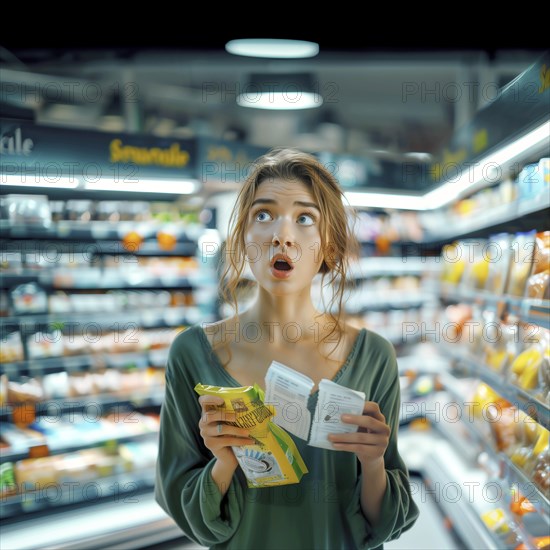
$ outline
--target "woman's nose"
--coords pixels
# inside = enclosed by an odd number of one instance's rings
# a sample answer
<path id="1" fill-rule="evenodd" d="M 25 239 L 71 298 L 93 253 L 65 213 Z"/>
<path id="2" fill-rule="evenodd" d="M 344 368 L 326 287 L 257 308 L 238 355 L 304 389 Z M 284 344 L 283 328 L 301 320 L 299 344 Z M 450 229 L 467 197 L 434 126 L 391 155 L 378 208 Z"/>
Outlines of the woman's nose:
<path id="1" fill-rule="evenodd" d="M 295 242 L 294 237 L 290 233 L 286 232 L 284 233 L 280 232 L 279 234 L 274 234 L 272 240 L 272 245 L 275 247 L 281 246 L 284 247 L 290 247 L 294 246 Z"/>

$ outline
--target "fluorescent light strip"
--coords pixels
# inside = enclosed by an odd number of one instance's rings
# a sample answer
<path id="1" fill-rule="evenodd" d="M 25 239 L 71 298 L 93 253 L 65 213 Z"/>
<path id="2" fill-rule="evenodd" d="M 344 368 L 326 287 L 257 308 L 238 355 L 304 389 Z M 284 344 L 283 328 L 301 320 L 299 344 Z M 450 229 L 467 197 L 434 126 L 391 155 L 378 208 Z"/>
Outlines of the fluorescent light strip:
<path id="1" fill-rule="evenodd" d="M 514 163 L 522 157 L 539 154 L 546 155 L 550 154 L 550 120 L 535 129 L 477 162 L 459 175 L 455 180 L 446 182 L 437 188 L 421 196 L 415 195 L 350 192 L 344 193 L 351 206 L 362 207 L 414 210 L 433 210 L 444 206 L 469 192 L 473 192 L 486 184 L 488 178 L 493 178 L 490 167 L 498 167 L 498 173 L 504 175 Z M 497 183 L 496 179 L 493 183 Z"/>
<path id="2" fill-rule="evenodd" d="M 319 50 L 319 45 L 313 42 L 298 40 L 274 39 L 238 39 L 227 42 L 225 46 L 226 51 L 234 55 L 267 58 L 305 58 L 312 57 L 318 54 Z"/>
<path id="3" fill-rule="evenodd" d="M 80 181 L 76 178 L 63 177 L 57 178 L 45 178 L 40 176 L 36 177 L 25 175 L 6 175 L 2 174 L 0 177 L 0 184 L 5 185 L 27 187 L 59 188 L 75 188 L 79 186 Z"/>
<path id="4" fill-rule="evenodd" d="M 358 207 L 382 208 L 395 209 L 424 210 L 424 196 L 395 194 L 375 193 L 346 192 L 345 195 L 346 199 L 351 206 Z"/>
<path id="5" fill-rule="evenodd" d="M 273 92 L 242 94 L 237 97 L 237 104 L 243 107 L 272 110 L 293 110 L 314 108 L 318 108 L 323 104 L 323 100 L 320 94 L 296 91 L 293 90 L 288 92 Z"/>
<path id="6" fill-rule="evenodd" d="M 505 175 L 514 163 L 523 156 L 534 154 L 548 154 L 550 150 L 550 121 L 547 121 L 537 128 L 475 163 L 464 171 L 454 180 L 446 182 L 424 196 L 428 209 L 434 209 L 445 205 L 469 192 L 473 192 L 487 183 L 497 183 L 493 170 L 500 176 Z"/>
<path id="7" fill-rule="evenodd" d="M 144 193 L 142 192 L 153 193 L 186 194 L 192 194 L 199 189 L 200 185 L 197 180 L 150 180 L 146 179 L 133 182 L 130 181 L 126 182 L 117 181 L 107 178 L 102 178 L 96 181 L 85 181 L 84 189 L 92 190 L 118 191 Z"/>

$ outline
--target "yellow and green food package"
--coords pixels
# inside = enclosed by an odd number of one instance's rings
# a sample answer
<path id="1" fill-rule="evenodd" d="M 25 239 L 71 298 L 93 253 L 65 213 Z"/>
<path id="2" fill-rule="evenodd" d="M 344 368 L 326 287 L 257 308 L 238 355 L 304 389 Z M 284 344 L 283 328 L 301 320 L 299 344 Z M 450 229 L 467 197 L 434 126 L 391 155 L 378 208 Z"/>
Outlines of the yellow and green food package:
<path id="1" fill-rule="evenodd" d="M 224 398 L 224 404 L 218 407 L 226 413 L 236 413 L 236 421 L 227 423 L 237 426 L 250 429 L 250 436 L 256 441 L 250 445 L 236 446 L 231 447 L 247 479 L 248 487 L 256 488 L 299 483 L 302 477 L 308 470 L 291 436 L 283 429 L 270 420 L 275 414 L 274 407 L 264 404 L 264 394 L 259 385 L 238 387 L 225 387 L 197 384 L 194 389 L 200 395 L 214 395 Z"/>

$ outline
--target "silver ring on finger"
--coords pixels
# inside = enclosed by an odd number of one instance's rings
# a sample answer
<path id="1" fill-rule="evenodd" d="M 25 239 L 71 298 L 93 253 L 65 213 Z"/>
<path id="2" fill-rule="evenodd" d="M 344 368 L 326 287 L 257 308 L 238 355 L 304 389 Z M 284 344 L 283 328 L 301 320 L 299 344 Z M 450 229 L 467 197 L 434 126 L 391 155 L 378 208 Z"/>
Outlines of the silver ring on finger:
<path id="1" fill-rule="evenodd" d="M 221 422 L 220 421 L 217 425 L 217 434 L 220 435 L 221 435 L 222 431 L 222 428 L 223 426 Z"/>

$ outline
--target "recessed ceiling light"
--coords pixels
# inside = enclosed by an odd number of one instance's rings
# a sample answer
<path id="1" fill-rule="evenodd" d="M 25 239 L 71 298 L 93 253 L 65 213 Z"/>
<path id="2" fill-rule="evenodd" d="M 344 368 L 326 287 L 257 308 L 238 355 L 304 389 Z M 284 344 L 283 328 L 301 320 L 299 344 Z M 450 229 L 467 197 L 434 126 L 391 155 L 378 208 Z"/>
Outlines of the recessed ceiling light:
<path id="1" fill-rule="evenodd" d="M 322 100 L 317 94 L 305 92 L 294 93 L 292 96 L 284 92 L 274 92 L 270 93 L 261 93 L 253 96 L 242 94 L 237 97 L 237 104 L 244 107 L 271 110 L 299 110 L 303 109 L 316 108 L 322 106 Z"/>
<path id="2" fill-rule="evenodd" d="M 312 57 L 318 54 L 320 46 L 316 43 L 308 41 L 284 39 L 236 39 L 226 43 L 225 48 L 227 52 L 236 55 L 267 58 L 305 58 Z"/>
<path id="3" fill-rule="evenodd" d="M 252 74 L 247 84 L 241 90 L 236 99 L 238 105 L 251 108 L 274 110 L 293 110 L 315 108 L 320 107 L 323 103 L 323 99 L 318 90 L 318 86 L 308 73 L 296 73 L 294 74 Z"/>

